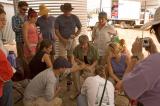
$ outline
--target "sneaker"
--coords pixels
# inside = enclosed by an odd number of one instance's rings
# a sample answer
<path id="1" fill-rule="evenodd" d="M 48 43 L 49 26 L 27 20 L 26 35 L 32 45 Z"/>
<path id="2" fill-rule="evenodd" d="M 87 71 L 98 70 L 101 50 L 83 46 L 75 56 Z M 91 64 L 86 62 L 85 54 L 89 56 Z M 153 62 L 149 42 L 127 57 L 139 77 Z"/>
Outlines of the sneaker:
<path id="1" fill-rule="evenodd" d="M 73 100 L 77 98 L 80 94 L 81 93 L 76 93 L 74 96 L 73 93 L 70 97 L 71 100 Z"/>

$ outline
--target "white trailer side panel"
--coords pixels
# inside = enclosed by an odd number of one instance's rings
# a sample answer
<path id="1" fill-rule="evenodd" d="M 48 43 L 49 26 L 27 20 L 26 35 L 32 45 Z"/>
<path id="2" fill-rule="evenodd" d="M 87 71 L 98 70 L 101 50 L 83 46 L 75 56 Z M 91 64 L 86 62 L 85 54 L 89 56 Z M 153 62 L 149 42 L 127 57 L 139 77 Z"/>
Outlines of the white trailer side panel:
<path id="1" fill-rule="evenodd" d="M 3 38 L 2 37 L 1 35 L 0 38 L 1 39 L 4 39 L 6 40 L 6 43 L 12 43 L 15 38 L 15 34 L 12 29 L 12 20 L 11 19 L 14 14 L 14 8 L 13 4 L 6 2 L 8 3 L 4 2 L 0 2 L 4 7 L 4 9 L 6 13 L 7 23 L 6 21 L 6 26 L 2 32 L 3 32 L 2 35 L 3 33 Z"/>
<path id="2" fill-rule="evenodd" d="M 140 2 L 136 1 L 123 0 L 119 0 L 118 11 L 118 19 L 127 20 L 138 20 L 140 18 L 141 4 Z"/>

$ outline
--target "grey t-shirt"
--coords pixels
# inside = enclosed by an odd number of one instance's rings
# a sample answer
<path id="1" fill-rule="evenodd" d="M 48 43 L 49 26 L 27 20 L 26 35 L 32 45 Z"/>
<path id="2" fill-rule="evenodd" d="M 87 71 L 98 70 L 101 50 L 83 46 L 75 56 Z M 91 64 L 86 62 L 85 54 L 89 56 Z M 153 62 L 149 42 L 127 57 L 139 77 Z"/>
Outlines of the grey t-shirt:
<path id="1" fill-rule="evenodd" d="M 36 24 L 36 25 L 40 27 L 40 32 L 42 33 L 43 39 L 55 40 L 53 39 L 54 33 L 54 26 L 55 20 L 56 18 L 52 16 L 50 16 L 46 19 L 42 16 L 38 18 Z"/>
<path id="2" fill-rule="evenodd" d="M 136 65 L 132 71 L 126 75 L 125 75 L 123 79 L 124 89 L 128 96 L 133 99 L 136 99 L 142 103 L 143 103 L 144 106 L 159 106 L 160 104 L 160 54 L 153 54 L 140 63 Z"/>
<path id="3" fill-rule="evenodd" d="M 52 68 L 48 68 L 50 69 L 47 69 L 43 71 L 33 78 L 26 88 L 24 94 L 24 99 L 32 101 L 38 98 L 39 97 L 43 97 L 48 101 L 52 100 L 54 96 L 55 91 L 57 84 L 58 81 L 57 78 L 56 78 Z"/>
<path id="4" fill-rule="evenodd" d="M 61 15 L 56 18 L 55 25 L 55 29 L 57 29 L 61 32 L 60 33 L 62 36 L 63 37 L 67 39 L 69 39 L 71 35 L 75 33 L 76 26 L 77 28 L 81 28 L 82 27 L 81 23 L 79 19 L 76 15 L 71 14 L 70 16 L 66 16 L 62 14 L 63 15 Z"/>

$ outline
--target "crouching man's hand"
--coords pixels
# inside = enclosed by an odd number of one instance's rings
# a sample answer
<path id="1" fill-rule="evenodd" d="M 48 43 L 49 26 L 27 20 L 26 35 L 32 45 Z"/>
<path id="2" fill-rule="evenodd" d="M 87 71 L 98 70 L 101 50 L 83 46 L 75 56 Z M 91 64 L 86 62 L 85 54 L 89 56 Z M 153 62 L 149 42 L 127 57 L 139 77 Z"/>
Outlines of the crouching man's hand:
<path id="1" fill-rule="evenodd" d="M 123 89 L 122 84 L 122 80 L 118 81 L 115 87 L 116 90 L 121 91 L 122 91 L 122 87 Z"/>

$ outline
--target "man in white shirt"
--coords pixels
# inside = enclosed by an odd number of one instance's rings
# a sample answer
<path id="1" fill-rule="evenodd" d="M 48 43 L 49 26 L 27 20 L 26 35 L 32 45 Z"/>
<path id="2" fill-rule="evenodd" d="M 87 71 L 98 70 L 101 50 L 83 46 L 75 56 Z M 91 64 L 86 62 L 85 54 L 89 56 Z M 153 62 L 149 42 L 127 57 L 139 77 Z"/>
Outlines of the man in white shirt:
<path id="1" fill-rule="evenodd" d="M 99 64 L 102 65 L 106 64 L 105 63 L 105 60 L 106 52 L 108 49 L 107 50 L 107 45 L 111 42 L 112 36 L 113 36 L 117 35 L 117 31 L 115 30 L 113 26 L 109 25 L 107 21 L 107 13 L 103 12 L 100 12 L 98 18 L 99 20 L 94 27 L 92 34 L 92 40 L 95 46 L 98 50 L 99 56 L 100 56 L 99 60 Z"/>
<path id="2" fill-rule="evenodd" d="M 99 106 L 100 101 L 102 96 L 102 93 L 104 89 L 106 75 L 105 74 L 105 68 L 102 66 L 97 66 L 95 71 L 95 75 L 97 76 L 88 77 L 85 81 L 82 87 L 81 92 L 81 96 L 80 94 L 77 100 L 77 106 Z M 113 84 L 109 81 L 107 81 L 106 87 L 102 101 L 102 105 L 100 106 L 114 106 L 114 88 Z"/>

